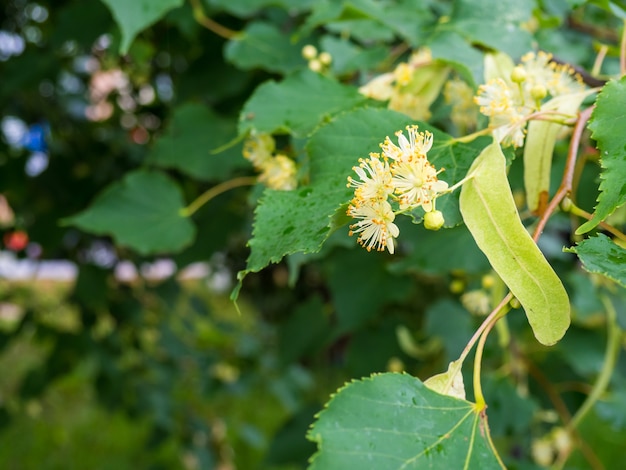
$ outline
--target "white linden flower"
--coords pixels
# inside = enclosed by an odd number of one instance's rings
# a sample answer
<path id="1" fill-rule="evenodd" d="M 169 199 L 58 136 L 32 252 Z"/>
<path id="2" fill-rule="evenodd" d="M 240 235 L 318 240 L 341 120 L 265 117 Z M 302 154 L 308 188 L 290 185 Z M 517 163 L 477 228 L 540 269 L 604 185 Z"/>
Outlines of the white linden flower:
<path id="1" fill-rule="evenodd" d="M 348 187 L 356 188 L 353 203 L 359 205 L 375 200 L 387 200 L 388 196 L 393 192 L 392 181 L 392 177 L 387 160 L 380 160 L 380 155 L 372 152 L 369 159 L 359 159 L 359 166 L 352 167 L 359 177 L 360 181 L 348 176 Z"/>
<path id="2" fill-rule="evenodd" d="M 394 252 L 394 238 L 397 238 L 399 234 L 399 228 L 393 223 L 395 215 L 390 204 L 386 201 L 371 201 L 367 204 L 361 205 L 350 205 L 347 211 L 348 215 L 356 219 L 360 219 L 358 222 L 350 226 L 350 236 L 359 232 L 358 243 L 369 251 L 373 248 L 378 251 L 384 251 L 385 247 L 392 255 Z"/>
<path id="3" fill-rule="evenodd" d="M 433 210 L 433 200 L 440 193 L 448 189 L 448 184 L 444 181 L 439 180 L 437 176 L 438 172 L 425 156 L 396 162 L 390 167 L 393 175 L 392 181 L 397 195 L 399 199 L 400 209 L 406 209 L 421 206 L 427 213 Z"/>
<path id="4" fill-rule="evenodd" d="M 402 131 L 398 131 L 394 134 L 398 137 L 398 145 L 395 145 L 387 135 L 384 142 L 380 145 L 383 151 L 383 156 L 396 161 L 407 161 L 421 157 L 426 157 L 427 152 L 431 149 L 433 141 L 433 135 L 429 132 L 417 132 L 418 126 L 414 125 L 406 127 L 409 137 L 408 139 L 404 136 Z"/>
<path id="5" fill-rule="evenodd" d="M 476 104 L 480 107 L 480 112 L 485 115 L 490 117 L 509 113 L 514 110 L 517 104 L 516 89 L 514 88 L 501 78 L 490 79 L 486 84 L 480 86 L 475 100 Z"/>

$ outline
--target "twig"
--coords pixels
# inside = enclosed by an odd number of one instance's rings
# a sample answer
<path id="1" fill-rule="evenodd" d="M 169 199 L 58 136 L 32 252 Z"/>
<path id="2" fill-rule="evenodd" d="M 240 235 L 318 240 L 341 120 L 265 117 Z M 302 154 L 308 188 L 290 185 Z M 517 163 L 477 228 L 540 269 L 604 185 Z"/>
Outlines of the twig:
<path id="1" fill-rule="evenodd" d="M 192 6 L 193 16 L 196 21 L 203 26 L 224 39 L 234 39 L 239 33 L 224 26 L 216 22 L 207 16 L 206 15 L 200 2 L 200 0 L 190 0 L 191 6 Z"/>

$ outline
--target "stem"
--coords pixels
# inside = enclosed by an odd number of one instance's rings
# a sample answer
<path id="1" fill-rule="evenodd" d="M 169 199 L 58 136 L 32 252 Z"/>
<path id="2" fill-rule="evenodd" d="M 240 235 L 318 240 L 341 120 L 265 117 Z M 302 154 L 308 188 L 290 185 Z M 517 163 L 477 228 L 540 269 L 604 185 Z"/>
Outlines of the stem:
<path id="1" fill-rule="evenodd" d="M 202 6 L 199 0 L 190 0 L 194 19 L 200 24 L 214 33 L 223 38 L 228 40 L 230 39 L 234 39 L 239 33 L 226 27 L 221 25 L 210 18 L 205 14 Z"/>
<path id="2" fill-rule="evenodd" d="M 508 304 L 513 297 L 512 293 L 508 293 L 503 299 L 500 303 L 486 318 L 471 338 L 461 354 L 458 360 L 463 362 L 482 333 L 487 327 L 490 323 L 498 314 L 500 310 Z"/>
<path id="3" fill-rule="evenodd" d="M 211 188 L 202 194 L 186 207 L 180 210 L 180 215 L 183 217 L 189 217 L 192 215 L 205 204 L 217 196 L 231 189 L 243 186 L 254 185 L 257 181 L 257 177 L 239 177 L 219 184 Z"/>
<path id="4" fill-rule="evenodd" d="M 588 397 L 569 423 L 570 430 L 577 427 L 600 397 L 605 391 L 609 383 L 616 364 L 621 347 L 620 341 L 621 335 L 621 330 L 617 323 L 617 315 L 614 307 L 610 300 L 605 296 L 601 296 L 601 300 L 605 307 L 607 314 L 607 324 L 608 340 L 602 369 Z"/>
<path id="5" fill-rule="evenodd" d="M 484 135 L 487 135 L 492 132 L 492 129 L 488 128 L 487 128 L 480 130 L 468 135 L 462 137 L 458 137 L 451 140 L 454 142 L 465 143 L 471 142 L 477 138 Z"/>
<path id="6" fill-rule="evenodd" d="M 620 48 L 620 73 L 623 77 L 626 73 L 626 20 L 624 20 L 623 28 L 621 37 Z"/>
<path id="7" fill-rule="evenodd" d="M 582 134 L 595 106 L 591 106 L 580 113 L 576 122 L 570 143 L 564 172 L 561 184 L 555 195 L 546 208 L 539 220 L 532 238 L 536 243 L 539 238 L 549 218 L 559 205 L 563 198 L 571 192 L 573 178 L 577 155 L 580 144 Z"/>
<path id="8" fill-rule="evenodd" d="M 476 350 L 474 361 L 473 379 L 475 402 L 475 409 L 478 411 L 483 411 L 486 407 L 486 402 L 483 395 L 480 377 L 482 362 L 482 357 L 487 337 L 493 327 L 509 310 L 502 307 L 508 306 L 508 300 L 506 305 L 503 300 L 489 316 L 487 321 L 483 322 L 484 327 L 479 339 Z M 512 297 L 509 293 L 505 298 Z"/>
<path id="9" fill-rule="evenodd" d="M 626 242 L 626 234 L 609 224 L 605 222 L 600 222 L 599 226 L 603 229 L 609 232 L 618 238 Z M 590 220 L 593 218 L 593 215 L 575 205 L 572 201 L 571 203 L 568 212 L 580 217 Z"/>
<path id="10" fill-rule="evenodd" d="M 594 62 L 591 72 L 591 76 L 596 76 L 600 75 L 601 69 L 603 63 L 609 48 L 605 45 L 602 45 Z"/>

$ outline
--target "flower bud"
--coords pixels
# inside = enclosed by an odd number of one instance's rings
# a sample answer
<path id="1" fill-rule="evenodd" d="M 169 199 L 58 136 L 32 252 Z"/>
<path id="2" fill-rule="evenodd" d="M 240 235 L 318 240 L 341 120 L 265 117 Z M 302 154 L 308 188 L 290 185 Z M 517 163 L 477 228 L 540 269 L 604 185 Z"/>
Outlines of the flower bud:
<path id="1" fill-rule="evenodd" d="M 425 213 L 424 220 L 424 227 L 429 230 L 433 230 L 435 231 L 440 229 L 444 225 L 445 220 L 441 211 L 436 210 Z"/>
<path id="2" fill-rule="evenodd" d="M 320 52 L 318 59 L 322 65 L 328 66 L 329 65 L 332 63 L 332 56 L 327 52 L 322 52 L 321 54 Z"/>
<path id="3" fill-rule="evenodd" d="M 511 80 L 515 83 L 521 83 L 525 81 L 527 76 L 527 74 L 525 70 L 522 66 L 516 66 L 512 71 L 510 76 Z"/>
<path id="4" fill-rule="evenodd" d="M 314 72 L 321 72 L 321 71 L 323 67 L 321 63 L 318 59 L 314 59 L 310 61 L 309 60 L 308 68 Z"/>
<path id="5" fill-rule="evenodd" d="M 530 91 L 531 97 L 535 100 L 539 101 L 546 97 L 547 95 L 547 90 L 545 86 L 541 85 L 537 85 L 533 86 Z"/>
<path id="6" fill-rule="evenodd" d="M 309 44 L 305 46 L 304 46 L 302 50 L 302 55 L 305 59 L 310 61 L 311 60 L 315 59 L 317 55 L 317 50 L 314 45 Z"/>

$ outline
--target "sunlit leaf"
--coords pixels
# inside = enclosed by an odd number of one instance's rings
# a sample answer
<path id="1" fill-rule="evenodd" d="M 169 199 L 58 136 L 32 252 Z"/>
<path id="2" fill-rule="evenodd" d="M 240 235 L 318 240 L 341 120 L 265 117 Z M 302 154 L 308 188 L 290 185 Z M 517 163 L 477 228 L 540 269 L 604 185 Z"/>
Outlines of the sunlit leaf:
<path id="1" fill-rule="evenodd" d="M 609 81 L 603 88 L 596 101 L 596 107 L 593 112 L 589 126 L 592 133 L 592 138 L 596 140 L 601 153 L 601 164 L 602 168 L 600 188 L 600 193 L 595 211 L 592 219 L 578 228 L 577 234 L 585 233 L 597 226 L 600 222 L 605 220 L 618 207 L 626 202 L 626 135 L 623 131 L 626 120 L 626 76 L 621 79 Z"/>
<path id="2" fill-rule="evenodd" d="M 318 444 L 318 452 L 312 457 L 310 470 L 344 470 L 350 468 L 369 470 L 391 469 L 402 470 L 429 468 L 482 469 L 503 469 L 489 441 L 486 421 L 470 402 L 438 394 L 427 387 L 417 379 L 404 374 L 381 374 L 350 383 L 338 391 L 320 414 L 307 436 Z"/>
<path id="3" fill-rule="evenodd" d="M 485 253 L 492 266 L 523 306 L 536 338 L 543 344 L 550 345 L 556 343 L 564 334 L 570 323 L 570 308 L 568 296 L 560 280 L 547 261 L 522 224 L 507 180 L 505 158 L 498 144 L 494 143 L 484 150 L 474 163 L 469 172 L 474 177 L 463 185 L 460 199 L 461 211 L 465 222 L 480 249 Z"/>
<path id="4" fill-rule="evenodd" d="M 576 253 L 582 262 L 584 268 L 589 272 L 602 274 L 618 283 L 626 288 L 626 250 L 613 242 L 610 238 L 600 232 L 597 236 L 586 239 L 580 242 L 574 247 L 563 250 L 569 252 Z"/>
<path id="5" fill-rule="evenodd" d="M 138 170 L 126 175 L 122 181 L 114 183 L 97 196 L 89 208 L 75 216 L 65 219 L 63 223 L 76 226 L 86 231 L 100 235 L 111 235 L 118 244 L 129 247 L 142 254 L 178 251 L 192 242 L 195 232 L 195 228 L 189 219 L 181 216 L 179 211 L 185 206 L 181 190 L 172 179 L 159 172 L 143 170 Z"/>
<path id="6" fill-rule="evenodd" d="M 102 0 L 110 9 L 115 20 L 121 29 L 122 35 L 122 40 L 120 46 L 120 54 L 126 54 L 132 42 L 139 32 L 147 28 L 157 21 L 169 11 L 183 4 L 183 0 Z"/>

